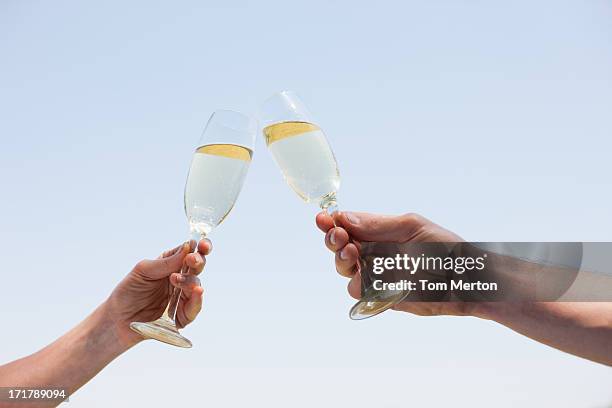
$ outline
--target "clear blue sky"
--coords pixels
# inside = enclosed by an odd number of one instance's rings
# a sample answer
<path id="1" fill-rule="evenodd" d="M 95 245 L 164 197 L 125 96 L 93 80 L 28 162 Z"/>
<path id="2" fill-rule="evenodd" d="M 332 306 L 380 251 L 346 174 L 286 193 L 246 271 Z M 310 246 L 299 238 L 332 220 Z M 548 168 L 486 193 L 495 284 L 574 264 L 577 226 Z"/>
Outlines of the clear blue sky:
<path id="1" fill-rule="evenodd" d="M 298 91 L 325 130 L 335 150 L 343 179 L 339 197 L 342 208 L 385 213 L 416 211 L 471 240 L 612 240 L 612 6 L 607 1 L 377 2 L 337 1 L 218 1 L 106 1 L 102 2 L 5 0 L 0 3 L 0 186 L 0 253 L 3 257 L 1 362 L 13 359 L 38 349 L 69 329 L 99 304 L 139 258 L 151 257 L 187 238 L 187 227 L 182 208 L 182 191 L 192 150 L 210 113 L 218 107 L 254 113 L 259 103 L 278 89 Z M 188 352 L 148 341 L 119 359 L 71 399 L 70 407 L 104 407 L 141 402 L 149 406 L 268 407 L 353 406 L 428 406 L 515 407 L 519 406 L 602 407 L 612 403 L 611 370 L 545 347 L 492 323 L 466 318 L 423 318 L 393 313 L 363 322 L 349 322 L 346 312 L 352 303 L 314 224 L 315 208 L 304 205 L 287 187 L 260 138 L 246 185 L 233 213 L 211 237 L 216 247 L 205 272 L 205 310 L 199 321 L 185 331 L 196 345 Z M 387 397 L 368 392 L 368 383 L 379 388 L 386 377 Z"/>

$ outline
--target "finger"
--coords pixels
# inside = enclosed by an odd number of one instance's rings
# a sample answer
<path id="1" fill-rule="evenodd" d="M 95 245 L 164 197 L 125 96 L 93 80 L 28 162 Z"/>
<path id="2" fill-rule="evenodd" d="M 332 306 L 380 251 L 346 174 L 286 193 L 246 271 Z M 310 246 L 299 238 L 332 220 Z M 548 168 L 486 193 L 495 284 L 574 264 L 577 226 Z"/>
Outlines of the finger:
<path id="1" fill-rule="evenodd" d="M 325 237 L 325 243 L 328 249 L 330 249 L 333 253 L 343 248 L 349 241 L 349 237 L 347 232 L 343 228 L 334 227 L 328 231 Z"/>
<path id="2" fill-rule="evenodd" d="M 184 243 L 172 249 L 164 251 L 159 257 L 158 259 L 161 258 L 165 258 L 169 257 L 173 255 L 183 247 Z"/>
<path id="3" fill-rule="evenodd" d="M 170 274 L 170 283 L 175 287 L 183 290 L 183 294 L 188 298 L 192 296 L 193 290 L 201 285 L 200 279 L 194 275 L 189 275 L 177 273 Z"/>
<path id="4" fill-rule="evenodd" d="M 348 291 L 350 296 L 356 299 L 360 299 L 361 297 L 361 276 L 359 272 L 356 272 L 352 277 L 348 284 L 347 289 Z"/>
<path id="5" fill-rule="evenodd" d="M 404 242 L 409 240 L 415 236 L 426 223 L 426 219 L 416 214 L 408 214 L 397 216 L 380 215 L 367 213 L 351 212 L 335 212 L 333 219 L 337 226 L 341 226 L 355 239 L 361 241 L 389 241 Z"/>
<path id="6" fill-rule="evenodd" d="M 205 238 L 205 239 L 200 240 L 198 244 L 198 252 L 202 255 L 207 255 L 211 253 L 213 248 L 212 243 L 209 239 Z"/>
<path id="7" fill-rule="evenodd" d="M 331 216 L 329 215 L 325 212 L 320 212 L 316 217 L 316 224 L 319 229 L 323 232 L 327 232 L 330 229 L 334 227 L 334 222 Z"/>
<path id="8" fill-rule="evenodd" d="M 340 250 L 336 252 L 335 260 L 336 268 L 339 274 L 345 277 L 351 277 L 355 274 L 358 260 L 359 256 L 359 253 L 356 247 L 353 243 L 349 243 Z"/>
<path id="9" fill-rule="evenodd" d="M 180 270 L 185 256 L 189 250 L 189 244 L 184 242 L 175 253 L 167 257 L 153 260 L 144 260 L 139 262 L 134 268 L 134 272 L 139 274 L 144 277 L 150 279 L 158 279 L 166 277 L 172 273 Z"/>
<path id="10" fill-rule="evenodd" d="M 189 253 L 185 258 L 185 264 L 188 268 L 186 272 L 188 274 L 195 275 L 199 275 L 203 270 L 206 260 L 200 253 Z"/>
<path id="11" fill-rule="evenodd" d="M 183 305 L 180 309 L 178 315 L 178 322 L 180 327 L 184 327 L 195 319 L 201 310 L 203 302 L 203 288 L 200 286 L 198 286 L 193 289 L 191 297 L 187 301 L 181 304 Z"/>

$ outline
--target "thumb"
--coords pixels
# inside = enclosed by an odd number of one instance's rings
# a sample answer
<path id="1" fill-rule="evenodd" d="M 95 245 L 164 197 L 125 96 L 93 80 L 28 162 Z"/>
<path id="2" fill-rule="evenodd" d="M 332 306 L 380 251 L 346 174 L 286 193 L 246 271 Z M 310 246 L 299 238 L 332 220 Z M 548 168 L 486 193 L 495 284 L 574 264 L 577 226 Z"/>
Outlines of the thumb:
<path id="1" fill-rule="evenodd" d="M 189 243 L 184 243 L 176 249 L 172 255 L 165 257 L 161 257 L 154 260 L 144 260 L 139 262 L 134 269 L 138 273 L 147 278 L 154 279 L 160 279 L 168 276 L 172 273 L 181 269 L 185 257 L 190 251 L 190 247 Z"/>
<path id="2" fill-rule="evenodd" d="M 381 215 L 357 212 L 340 212 L 334 214 L 334 221 L 336 225 L 344 228 L 349 234 L 353 238 L 359 241 L 402 242 L 406 242 L 413 238 L 426 223 L 426 219 L 416 214 L 411 213 L 398 216 Z"/>

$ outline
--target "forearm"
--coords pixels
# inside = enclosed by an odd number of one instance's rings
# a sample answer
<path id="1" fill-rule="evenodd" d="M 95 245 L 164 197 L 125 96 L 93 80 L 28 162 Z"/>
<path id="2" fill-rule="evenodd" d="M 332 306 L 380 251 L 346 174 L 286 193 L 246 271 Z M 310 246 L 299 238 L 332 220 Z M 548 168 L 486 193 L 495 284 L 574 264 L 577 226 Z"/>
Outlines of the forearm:
<path id="1" fill-rule="evenodd" d="M 0 367 L 0 386 L 9 387 L 46 387 L 65 388 L 68 395 L 72 394 L 94 376 L 116 357 L 130 347 L 119 340 L 114 324 L 106 309 L 106 304 L 103 304 L 77 326 L 48 346 L 33 354 Z M 19 403 L 18 407 L 28 407 L 22 403 Z M 39 407 L 44 405 L 34 404 Z"/>
<path id="2" fill-rule="evenodd" d="M 606 302 L 496 302 L 478 304 L 476 314 L 481 317 L 495 321 L 508 327 L 513 330 L 537 341 L 558 349 L 593 361 L 612 366 L 612 302 Z"/>

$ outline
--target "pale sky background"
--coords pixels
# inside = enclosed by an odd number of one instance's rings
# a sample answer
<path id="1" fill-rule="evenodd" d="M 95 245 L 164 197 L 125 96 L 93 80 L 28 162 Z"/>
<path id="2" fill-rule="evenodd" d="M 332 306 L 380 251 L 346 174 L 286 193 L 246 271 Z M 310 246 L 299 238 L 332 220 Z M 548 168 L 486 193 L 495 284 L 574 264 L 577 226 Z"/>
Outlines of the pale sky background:
<path id="1" fill-rule="evenodd" d="M 220 107 L 255 113 L 260 102 L 279 89 L 291 89 L 300 94 L 326 132 L 338 159 L 343 180 L 339 200 L 343 208 L 393 214 L 416 211 L 471 240 L 526 241 L 612 241 L 612 5 L 606 1 L 377 1 L 216 1 L 107 1 L 101 2 L 0 0 L 0 184 L 0 253 L 3 260 L 0 305 L 3 309 L 0 363 L 26 355 L 53 341 L 93 310 L 137 261 L 178 244 L 188 236 L 181 195 L 192 151 L 210 113 Z M 540 345 L 494 323 L 468 318 L 424 318 L 391 312 L 363 322 L 351 322 L 346 315 L 352 302 L 313 221 L 317 208 L 303 204 L 285 184 L 260 138 L 245 186 L 233 213 L 211 236 L 215 247 L 205 272 L 206 307 L 199 321 L 184 331 L 196 347 L 185 351 L 146 341 L 118 359 L 70 399 L 70 407 L 145 406 L 264 407 L 441 407 L 609 407 L 612 403 L 612 369 Z"/>

